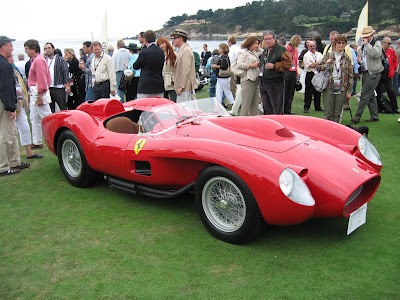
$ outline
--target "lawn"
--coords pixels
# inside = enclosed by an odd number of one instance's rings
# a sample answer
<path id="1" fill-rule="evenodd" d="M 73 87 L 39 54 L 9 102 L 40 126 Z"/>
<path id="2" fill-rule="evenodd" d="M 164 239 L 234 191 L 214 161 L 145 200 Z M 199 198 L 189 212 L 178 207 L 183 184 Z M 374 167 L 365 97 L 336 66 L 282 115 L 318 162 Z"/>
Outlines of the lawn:
<path id="1" fill-rule="evenodd" d="M 296 226 L 283 227 L 269 226 L 251 244 L 240 246 L 224 243 L 212 237 L 203 226 L 195 210 L 193 199 L 182 198 L 165 201 L 136 196 L 108 187 L 104 181 L 86 189 L 73 188 L 63 176 L 56 157 L 45 148 L 36 152 L 44 155 L 44 159 L 32 161 L 30 168 L 17 175 L 0 178 L 0 299 L 364 299 L 400 299 L 400 245 L 399 152 L 400 126 L 397 122 L 399 115 L 382 115 L 380 122 L 370 124 L 360 123 L 370 127 L 369 140 L 376 146 L 383 160 L 382 181 L 379 190 L 368 206 L 367 222 L 350 235 L 346 235 L 347 219 L 315 219 Z M 296 93 L 292 110 L 301 115 L 303 94 Z M 346 110 L 342 124 L 350 124 L 350 113 Z M 323 117 L 323 112 L 315 112 L 311 108 L 309 116 Z M 207 97 L 206 86 L 197 97 Z M 351 109 L 355 112 L 357 104 L 353 97 Z M 367 108 L 361 120 L 369 118 Z M 21 147 L 21 158 L 26 157 Z"/>

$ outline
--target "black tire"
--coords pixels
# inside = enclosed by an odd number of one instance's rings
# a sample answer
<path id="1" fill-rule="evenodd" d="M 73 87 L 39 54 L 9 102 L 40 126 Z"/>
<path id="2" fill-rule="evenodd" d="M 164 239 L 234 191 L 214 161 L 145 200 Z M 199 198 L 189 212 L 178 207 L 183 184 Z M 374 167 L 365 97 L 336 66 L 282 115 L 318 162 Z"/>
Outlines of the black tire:
<path id="1" fill-rule="evenodd" d="M 213 236 L 225 242 L 236 244 L 245 244 L 251 241 L 262 228 L 263 220 L 256 201 L 251 191 L 244 181 L 232 171 L 222 166 L 211 166 L 201 172 L 195 186 L 195 203 L 200 217 L 204 225 Z M 217 192 L 224 190 L 224 193 L 218 195 Z"/>
<path id="2" fill-rule="evenodd" d="M 89 167 L 87 162 L 83 151 L 78 139 L 77 138 L 74 133 L 68 130 L 63 132 L 58 139 L 57 148 L 58 160 L 61 168 L 65 176 L 71 185 L 81 188 L 87 187 L 91 185 L 95 182 L 97 177 L 97 173 Z"/>

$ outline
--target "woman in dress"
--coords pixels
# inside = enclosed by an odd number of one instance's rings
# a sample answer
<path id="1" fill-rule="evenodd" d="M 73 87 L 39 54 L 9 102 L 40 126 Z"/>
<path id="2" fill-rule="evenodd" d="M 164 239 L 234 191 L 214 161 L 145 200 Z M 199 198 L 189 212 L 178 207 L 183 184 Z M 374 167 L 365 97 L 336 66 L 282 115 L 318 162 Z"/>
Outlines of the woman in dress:
<path id="1" fill-rule="evenodd" d="M 223 93 L 228 101 L 230 106 L 234 103 L 234 98 L 230 88 L 230 82 L 231 78 L 230 76 L 230 72 L 223 72 L 230 69 L 230 60 L 228 55 L 229 51 L 229 46 L 225 43 L 221 43 L 219 46 L 219 52 L 221 56 L 218 61 L 216 65 L 210 66 L 216 71 L 217 79 L 216 99 L 224 106 L 223 99 Z"/>
<path id="2" fill-rule="evenodd" d="M 164 87 L 165 88 L 164 97 L 171 100 L 175 102 L 177 97 L 174 87 L 173 76 L 175 68 L 175 64 L 177 57 L 169 40 L 165 37 L 160 37 L 156 42 L 157 46 L 164 50 L 165 58 L 163 69 Z"/>
<path id="3" fill-rule="evenodd" d="M 64 51 L 64 59 L 68 62 L 69 66 L 69 74 L 70 80 L 71 92 L 68 96 L 67 105 L 68 109 L 74 109 L 82 103 L 84 102 L 85 98 L 85 80 L 84 73 L 79 67 L 79 62 L 75 55 L 74 49 L 70 48 L 65 48 Z"/>
<path id="4" fill-rule="evenodd" d="M 259 57 L 262 53 L 263 50 L 259 47 L 259 40 L 257 36 L 253 36 L 248 38 L 243 42 L 241 51 L 239 53 L 237 59 L 237 65 L 238 69 L 246 70 L 244 76 L 241 77 L 241 89 L 242 97 L 241 112 L 241 116 L 252 116 L 258 114 L 258 106 L 260 98 L 259 79 Z"/>
<path id="5" fill-rule="evenodd" d="M 326 71 L 329 75 L 329 80 L 328 87 L 323 91 L 324 111 L 324 115 L 325 119 L 340 123 L 344 104 L 350 99 L 352 93 L 353 77 L 353 68 L 350 57 L 344 52 L 345 47 L 347 44 L 347 37 L 344 35 L 339 35 L 334 39 L 335 47 L 335 51 L 327 52 L 319 64 L 317 68 L 320 71 Z"/>

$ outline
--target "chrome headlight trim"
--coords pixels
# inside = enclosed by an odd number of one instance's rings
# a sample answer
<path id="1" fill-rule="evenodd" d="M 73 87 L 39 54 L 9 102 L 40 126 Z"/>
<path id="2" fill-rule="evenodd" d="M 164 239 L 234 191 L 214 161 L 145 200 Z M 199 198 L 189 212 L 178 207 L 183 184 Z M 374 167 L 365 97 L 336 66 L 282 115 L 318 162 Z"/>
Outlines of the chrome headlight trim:
<path id="1" fill-rule="evenodd" d="M 315 206 L 315 201 L 311 194 L 311 193 L 308 187 L 299 175 L 290 168 L 285 168 L 281 173 L 279 179 L 279 185 L 283 193 L 292 201 L 305 206 Z"/>
<path id="2" fill-rule="evenodd" d="M 382 162 L 379 153 L 373 145 L 366 137 L 362 135 L 359 139 L 358 144 L 359 149 L 361 154 L 369 161 L 376 165 L 381 166 L 382 166 Z"/>

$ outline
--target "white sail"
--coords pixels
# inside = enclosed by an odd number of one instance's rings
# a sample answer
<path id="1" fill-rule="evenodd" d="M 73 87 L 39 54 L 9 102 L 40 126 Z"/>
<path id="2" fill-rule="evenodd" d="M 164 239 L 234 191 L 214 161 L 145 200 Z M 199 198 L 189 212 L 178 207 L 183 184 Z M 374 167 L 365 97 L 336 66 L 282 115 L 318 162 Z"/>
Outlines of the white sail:
<path id="1" fill-rule="evenodd" d="M 357 27 L 356 36 L 355 40 L 357 42 L 361 41 L 361 35 L 362 29 L 366 26 L 368 26 L 368 0 L 365 5 L 360 14 Z"/>
<path id="2" fill-rule="evenodd" d="M 107 11 L 106 11 L 103 19 L 102 30 L 101 40 L 100 40 L 103 50 L 103 51 L 107 52 L 108 42 L 107 22 Z"/>

